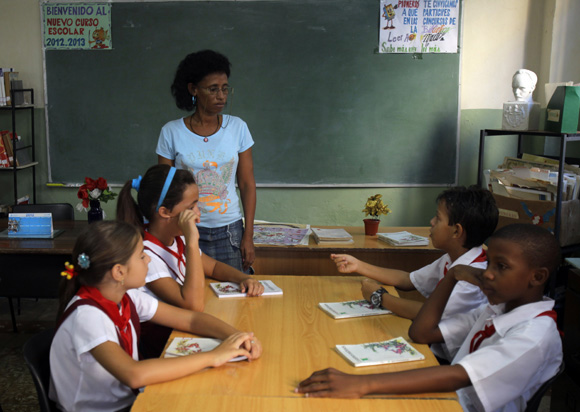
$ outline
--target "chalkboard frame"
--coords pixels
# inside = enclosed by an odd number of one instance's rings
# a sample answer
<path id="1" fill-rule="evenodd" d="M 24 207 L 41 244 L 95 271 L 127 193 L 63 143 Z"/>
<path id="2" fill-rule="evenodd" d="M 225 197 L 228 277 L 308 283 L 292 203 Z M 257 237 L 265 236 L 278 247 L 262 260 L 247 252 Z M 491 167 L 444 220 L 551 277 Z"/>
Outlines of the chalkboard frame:
<path id="1" fill-rule="evenodd" d="M 213 48 L 226 54 L 233 63 L 231 81 L 236 90 L 226 112 L 243 118 L 248 124 L 256 143 L 253 149 L 257 185 L 264 187 L 397 187 L 450 185 L 457 182 L 459 129 L 459 54 L 378 54 L 379 1 L 255 2 L 196 2 L 112 3 L 113 51 L 45 51 L 49 166 L 49 182 L 81 183 L 85 176 L 104 176 L 112 183 L 120 183 L 139 174 L 157 161 L 154 151 L 160 128 L 168 121 L 188 114 L 176 109 L 169 93 L 169 86 L 178 62 L 188 52 L 205 48 Z M 194 32 L 185 24 L 175 27 L 161 21 L 159 15 L 170 22 L 195 13 L 197 29 L 208 33 L 202 40 L 187 42 Z M 284 24 L 292 29 L 279 33 Z M 241 38 L 234 45 L 232 38 Z"/>

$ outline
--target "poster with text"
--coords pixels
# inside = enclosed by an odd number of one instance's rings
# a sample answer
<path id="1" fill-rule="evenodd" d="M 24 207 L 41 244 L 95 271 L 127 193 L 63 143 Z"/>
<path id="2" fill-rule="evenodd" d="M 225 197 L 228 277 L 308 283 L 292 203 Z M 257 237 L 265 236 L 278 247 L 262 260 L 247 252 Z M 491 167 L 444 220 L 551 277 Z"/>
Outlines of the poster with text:
<path id="1" fill-rule="evenodd" d="M 457 53 L 458 49 L 459 11 L 459 0 L 381 0 L 380 5 L 379 42 L 379 53 Z"/>
<path id="2" fill-rule="evenodd" d="M 44 47 L 48 50 L 70 50 L 74 49 L 85 50 L 112 50 L 111 31 L 111 5 L 95 3 L 87 4 L 74 3 L 74 4 L 51 3 L 43 5 Z"/>

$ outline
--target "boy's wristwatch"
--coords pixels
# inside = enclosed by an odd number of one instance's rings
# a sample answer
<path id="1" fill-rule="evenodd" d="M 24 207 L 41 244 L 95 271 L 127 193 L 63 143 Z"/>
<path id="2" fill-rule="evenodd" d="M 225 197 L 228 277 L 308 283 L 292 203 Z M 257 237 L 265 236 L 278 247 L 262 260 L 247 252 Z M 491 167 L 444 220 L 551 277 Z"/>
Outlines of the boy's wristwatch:
<path id="1" fill-rule="evenodd" d="M 380 287 L 380 288 L 373 292 L 370 297 L 370 301 L 372 305 L 375 309 L 380 307 L 382 303 L 382 295 L 386 293 L 388 294 L 388 293 L 386 289 L 382 287 Z"/>

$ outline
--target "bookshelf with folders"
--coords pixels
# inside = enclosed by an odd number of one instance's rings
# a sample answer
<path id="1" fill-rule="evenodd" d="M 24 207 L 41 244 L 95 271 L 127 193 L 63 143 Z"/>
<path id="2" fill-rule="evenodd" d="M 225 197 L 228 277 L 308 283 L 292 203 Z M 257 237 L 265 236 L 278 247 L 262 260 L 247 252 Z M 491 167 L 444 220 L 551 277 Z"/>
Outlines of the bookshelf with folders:
<path id="1" fill-rule="evenodd" d="M 579 203 L 577 190 L 574 198 L 568 200 L 564 198 L 566 185 L 566 152 L 567 144 L 571 142 L 580 142 L 580 132 L 572 133 L 560 133 L 548 131 L 518 131 L 494 129 L 482 129 L 480 133 L 480 139 L 478 169 L 478 187 L 490 182 L 484 182 L 483 162 L 486 137 L 495 136 L 518 136 L 517 158 L 522 159 L 525 155 L 522 149 L 523 140 L 532 136 L 539 136 L 559 140 L 559 154 L 553 166 L 554 176 L 553 186 L 555 187 L 553 199 L 554 206 L 552 210 L 548 211 L 544 214 L 527 209 L 523 210 L 513 210 L 509 207 L 504 207 L 499 203 L 500 213 L 500 226 L 503 218 L 506 223 L 514 223 L 527 215 L 540 221 L 532 223 L 545 225 L 549 222 L 549 229 L 553 229 L 554 236 L 560 240 L 563 254 L 569 253 L 580 249 L 579 231 L 580 227 Z M 524 208 L 524 204 L 541 203 L 541 200 L 517 200 Z M 505 200 L 504 196 L 498 196 L 494 193 L 497 203 L 498 199 Z M 530 216 L 535 213 L 539 216 Z"/>
<path id="2" fill-rule="evenodd" d="M 4 122 L 4 116 L 2 116 L 0 124 L 1 138 L 0 154 L 3 156 L 0 159 L 0 172 L 13 173 L 13 182 L 14 204 L 17 204 L 19 198 L 18 187 L 18 174 L 24 170 L 29 170 L 32 175 L 32 202 L 36 204 L 36 171 L 35 167 L 38 163 L 35 158 L 34 92 L 34 89 L 19 89 L 13 88 L 10 90 L 11 98 L 11 102 L 16 103 L 8 105 L 0 106 L 0 112 L 7 112 L 10 117 L 10 122 Z M 25 135 L 18 134 L 18 130 L 26 130 Z M 29 122 L 28 127 L 24 127 L 25 122 Z M 6 129 L 6 124 L 10 124 L 10 129 Z M 29 114 L 29 120 L 25 120 Z"/>

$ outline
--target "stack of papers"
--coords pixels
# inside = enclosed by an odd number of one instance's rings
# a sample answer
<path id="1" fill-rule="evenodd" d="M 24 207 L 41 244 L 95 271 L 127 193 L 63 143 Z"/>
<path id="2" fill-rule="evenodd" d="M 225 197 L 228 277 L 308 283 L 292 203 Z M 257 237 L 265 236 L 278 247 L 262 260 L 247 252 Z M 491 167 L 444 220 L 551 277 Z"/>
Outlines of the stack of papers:
<path id="1" fill-rule="evenodd" d="M 420 360 L 424 360 L 424 355 L 419 352 L 414 348 L 402 337 L 398 337 L 387 341 L 369 343 L 354 345 L 336 345 L 337 351 L 350 363 L 355 367 L 364 366 L 368 366 L 385 364 Z"/>
<path id="2" fill-rule="evenodd" d="M 312 232 L 317 243 L 318 244 L 345 244 L 354 243 L 352 236 L 342 228 L 334 229 L 330 229 L 312 228 Z"/>
<path id="3" fill-rule="evenodd" d="M 197 338 L 175 337 L 167 349 L 164 356 L 166 358 L 191 355 L 197 353 L 210 351 L 216 348 L 222 341 L 218 339 L 204 338 Z M 248 359 L 244 356 L 240 356 L 230 360 L 229 362 L 234 362 Z"/>
<path id="4" fill-rule="evenodd" d="M 210 283 L 210 286 L 218 298 L 241 297 L 245 297 L 248 295 L 242 292 L 239 284 L 231 282 L 222 282 L 218 283 Z M 264 292 L 261 296 L 278 295 L 282 295 L 283 293 L 282 289 L 275 285 L 272 281 L 268 280 L 264 280 L 259 282 L 264 286 Z"/>
<path id="5" fill-rule="evenodd" d="M 372 304 L 365 299 L 360 300 L 341 302 L 319 303 L 320 308 L 335 319 L 353 318 L 354 317 L 371 316 L 389 314 L 393 312 L 381 307 L 377 308 L 373 308 Z"/>
<path id="6" fill-rule="evenodd" d="M 381 240 L 394 246 L 429 246 L 429 239 L 426 237 L 419 236 L 406 231 L 401 232 L 389 233 L 378 233 L 377 235 L 379 240 Z"/>

